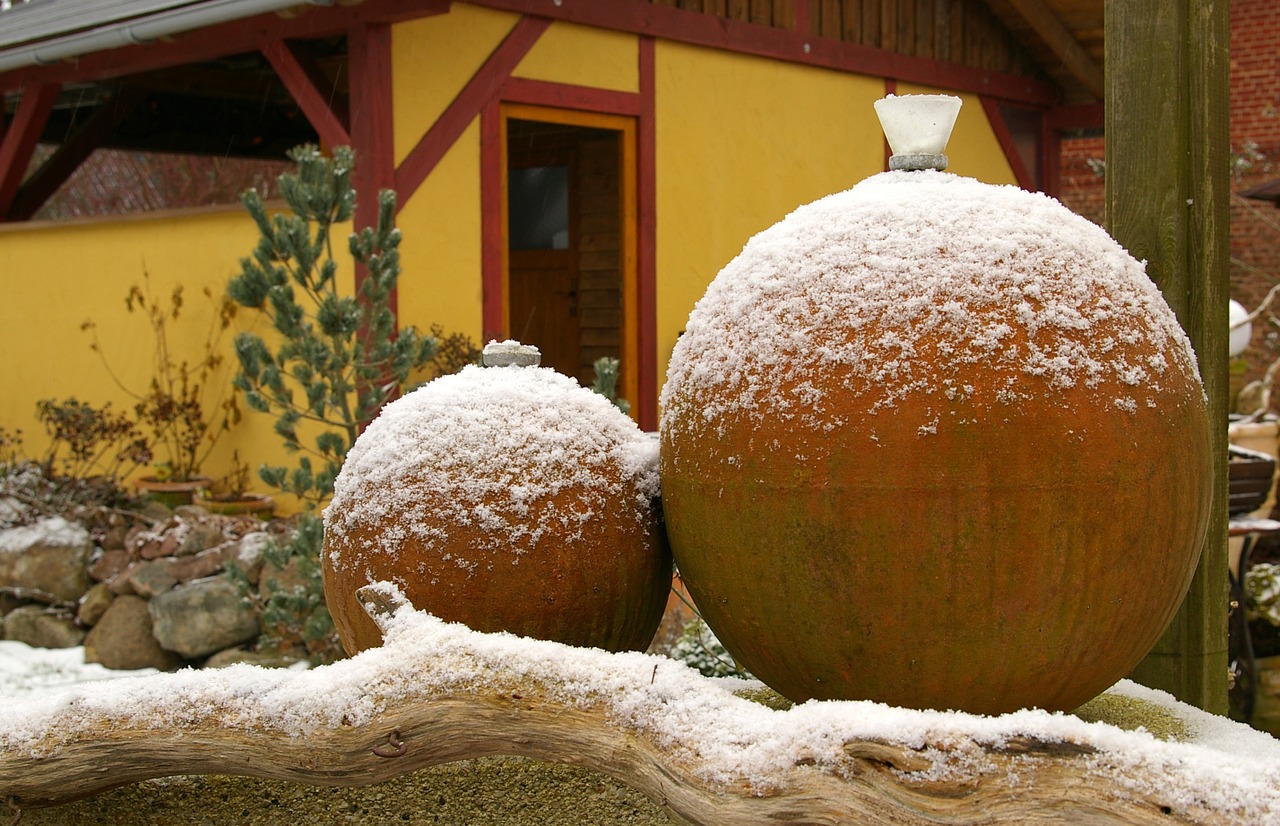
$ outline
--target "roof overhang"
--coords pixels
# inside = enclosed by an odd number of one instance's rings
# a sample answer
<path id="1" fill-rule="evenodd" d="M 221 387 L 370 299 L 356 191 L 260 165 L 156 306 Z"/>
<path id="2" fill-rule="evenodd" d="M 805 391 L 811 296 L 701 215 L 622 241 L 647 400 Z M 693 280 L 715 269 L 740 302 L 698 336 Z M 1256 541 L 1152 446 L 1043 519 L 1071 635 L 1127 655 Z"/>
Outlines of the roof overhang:
<path id="1" fill-rule="evenodd" d="M 335 0 L 28 0 L 0 12 L 0 72 L 36 65 L 46 65 L 96 52 L 124 46 L 149 43 L 184 32 L 253 16 L 309 5 L 331 6 Z"/>

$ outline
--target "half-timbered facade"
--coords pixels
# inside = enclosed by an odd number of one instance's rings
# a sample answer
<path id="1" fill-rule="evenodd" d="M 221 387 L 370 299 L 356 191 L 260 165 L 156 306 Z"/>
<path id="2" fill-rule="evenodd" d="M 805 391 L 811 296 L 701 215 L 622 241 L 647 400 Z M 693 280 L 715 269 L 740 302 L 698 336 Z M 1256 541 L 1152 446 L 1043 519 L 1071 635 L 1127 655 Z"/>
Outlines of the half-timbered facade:
<path id="1" fill-rule="evenodd" d="M 356 148 L 361 226 L 372 221 L 372 192 L 394 187 L 405 237 L 398 309 L 401 322 L 464 331 L 478 340 L 515 337 L 540 345 L 550 365 L 589 382 L 591 361 L 605 354 L 622 358 L 622 389 L 642 426 L 653 429 L 666 358 L 694 301 L 745 240 L 801 204 L 883 170 L 887 152 L 870 104 L 886 93 L 949 91 L 966 101 L 948 152 L 956 173 L 1053 192 L 1057 186 L 1056 136 L 1066 127 L 1101 123 L 1101 31 L 1090 33 L 1084 10 L 1100 17 L 1100 3 L 864 0 L 365 0 L 355 3 L 212 0 L 27 1 L 0 11 L 0 86 L 6 106 L 0 165 L 0 272 L 6 277 L 5 349 L 29 354 L 3 402 L 3 421 L 27 421 L 36 399 L 78 393 L 95 399 L 115 395 L 77 329 L 91 315 L 128 350 L 129 322 L 118 313 L 119 299 L 145 268 L 155 283 L 219 290 L 253 244 L 253 227 L 235 205 L 41 221 L 40 211 L 98 153 L 111 149 L 158 158 L 195 157 L 278 162 L 288 147 L 307 141 Z M 117 173 L 106 188 L 142 188 L 142 182 Z"/>

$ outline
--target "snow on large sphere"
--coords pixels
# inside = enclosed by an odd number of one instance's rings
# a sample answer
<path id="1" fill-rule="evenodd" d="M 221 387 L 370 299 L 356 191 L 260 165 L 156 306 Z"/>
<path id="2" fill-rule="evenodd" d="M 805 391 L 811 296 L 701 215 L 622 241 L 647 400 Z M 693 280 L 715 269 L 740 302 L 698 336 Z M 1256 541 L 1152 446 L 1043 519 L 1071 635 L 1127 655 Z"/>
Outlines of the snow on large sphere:
<path id="1" fill-rule="evenodd" d="M 667 425 L 676 427 L 689 414 L 711 419 L 729 410 L 748 410 L 754 415 L 819 416 L 838 427 L 841 415 L 826 400 L 831 375 L 868 400 L 874 412 L 891 410 L 907 397 L 964 398 L 981 407 L 1029 401 L 1055 404 L 1054 389 L 1089 388 L 1108 395 L 1100 401 L 1124 411 L 1149 400 L 1144 389 L 1156 387 L 1169 372 L 1197 375 L 1194 351 L 1170 309 L 1139 263 L 1099 227 L 1043 195 L 941 172 L 887 172 L 803 207 L 755 237 L 716 278 L 696 306 L 672 356 L 661 400 Z M 961 379 L 975 367 L 997 378 L 980 387 Z M 1159 354 L 1134 345 L 1152 341 L 1162 343 Z M 934 420 L 920 421 L 926 433 Z"/>

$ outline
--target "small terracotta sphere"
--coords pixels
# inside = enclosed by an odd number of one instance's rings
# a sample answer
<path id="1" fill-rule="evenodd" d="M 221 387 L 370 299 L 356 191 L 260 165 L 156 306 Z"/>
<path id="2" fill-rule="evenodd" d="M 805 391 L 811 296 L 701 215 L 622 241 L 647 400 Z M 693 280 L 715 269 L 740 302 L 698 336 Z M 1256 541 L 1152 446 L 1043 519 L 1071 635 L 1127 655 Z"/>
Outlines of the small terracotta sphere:
<path id="1" fill-rule="evenodd" d="M 376 581 L 394 581 L 416 608 L 488 633 L 498 631 L 613 651 L 645 649 L 657 630 L 671 582 L 671 561 L 657 505 L 656 443 L 604 397 L 547 368 L 516 366 L 468 367 L 458 374 L 442 377 L 388 405 L 350 449 L 326 512 L 322 565 L 326 600 L 345 649 L 350 654 L 382 644 L 381 633 L 356 599 L 356 589 Z"/>
<path id="2" fill-rule="evenodd" d="M 1155 644 L 1189 587 L 1208 522 L 1211 470 L 1206 402 L 1191 346 L 1142 266 L 1100 229 L 1044 196 L 931 171 L 886 173 L 802 208 L 754 238 L 711 284 L 675 348 L 662 398 L 661 471 L 665 519 L 678 569 L 708 624 L 728 650 L 757 677 L 790 699 L 868 699 L 902 706 L 998 713 L 1025 707 L 1071 710 L 1125 677 Z"/>

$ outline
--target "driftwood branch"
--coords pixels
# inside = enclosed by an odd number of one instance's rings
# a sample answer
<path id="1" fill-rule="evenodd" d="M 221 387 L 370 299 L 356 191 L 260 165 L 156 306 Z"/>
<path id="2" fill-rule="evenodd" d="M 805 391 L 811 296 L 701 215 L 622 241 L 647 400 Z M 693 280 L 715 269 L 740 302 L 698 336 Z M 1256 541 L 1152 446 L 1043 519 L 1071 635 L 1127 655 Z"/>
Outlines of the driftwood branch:
<path id="1" fill-rule="evenodd" d="M 587 683 L 575 664 L 576 649 L 464 631 L 407 609 L 395 592 L 373 585 L 362 601 L 387 633 L 386 646 L 311 672 L 273 672 L 241 665 L 241 674 L 275 681 L 238 692 L 207 688 L 217 672 L 156 675 L 129 682 L 140 688 L 160 686 L 121 710 L 83 698 L 43 713 L 28 714 L 8 733 L 0 719 L 0 799 L 17 808 L 56 805 L 135 781 L 164 776 L 212 774 L 245 775 L 319 785 L 356 786 L 376 783 L 433 765 L 469 758 L 511 754 L 602 770 L 653 799 L 677 820 L 696 824 L 873 823 L 1221 822 L 1229 814 L 1211 801 L 1181 802 L 1163 768 L 1120 763 L 1091 743 L 1013 735 L 984 742 L 946 737 L 934 742 L 901 743 L 886 736 L 841 738 L 839 720 L 829 727 L 836 736 L 823 746 L 793 748 L 765 777 L 719 756 L 735 738 L 709 742 L 698 728 L 731 728 L 732 718 L 763 717 L 784 732 L 790 721 L 809 726 L 813 704 L 784 712 L 767 711 L 669 660 L 643 655 L 590 654 L 619 664 L 611 682 Z M 725 716 L 706 723 L 686 720 L 687 743 L 659 715 L 686 694 L 691 681 L 702 681 Z M 335 724 L 280 723 L 280 707 L 313 693 L 328 668 L 334 682 L 330 712 L 341 717 Z M 361 686 L 372 706 L 350 702 L 347 679 L 386 674 Z M 173 692 L 197 698 L 171 709 L 159 708 Z M 746 756 L 766 744 L 733 744 Z"/>

